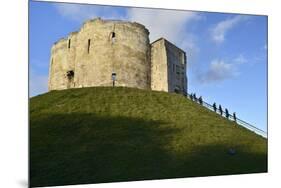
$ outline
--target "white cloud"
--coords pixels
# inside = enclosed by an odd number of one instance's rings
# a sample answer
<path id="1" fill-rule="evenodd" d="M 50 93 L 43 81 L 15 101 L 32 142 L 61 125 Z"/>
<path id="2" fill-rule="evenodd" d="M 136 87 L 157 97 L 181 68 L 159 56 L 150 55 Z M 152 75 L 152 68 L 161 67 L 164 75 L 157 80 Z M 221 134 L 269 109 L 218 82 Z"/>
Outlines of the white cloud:
<path id="1" fill-rule="evenodd" d="M 246 64 L 252 66 L 256 65 L 258 63 L 266 63 L 267 61 L 267 55 L 265 50 L 262 50 L 262 52 L 256 53 L 254 56 L 246 57 L 245 56 L 241 54 L 235 58 L 233 59 L 232 63 L 237 65 Z"/>
<path id="2" fill-rule="evenodd" d="M 233 62 L 239 64 L 243 64 L 248 62 L 248 60 L 243 56 L 245 55 L 240 54 L 238 57 L 234 58 Z"/>
<path id="3" fill-rule="evenodd" d="M 199 75 L 199 81 L 202 83 L 206 84 L 211 83 L 224 81 L 224 80 L 232 78 L 238 75 L 239 73 L 236 68 L 235 65 L 235 64 L 230 63 L 226 63 L 222 60 L 218 60 L 216 59 L 211 62 L 209 67 L 208 70 L 204 73 Z"/>
<path id="4" fill-rule="evenodd" d="M 55 7 L 60 14 L 66 18 L 75 21 L 82 22 L 86 20 L 91 19 L 98 17 L 102 17 L 104 19 L 125 19 L 125 17 L 120 14 L 117 9 L 118 8 L 113 8 L 108 6 L 88 5 L 75 4 L 59 3 L 61 4 L 56 4 Z"/>
<path id="5" fill-rule="evenodd" d="M 185 34 L 186 28 L 186 24 L 192 21 L 197 20 L 200 18 L 199 14 L 194 12 L 188 11 L 163 10 L 159 9 L 147 9 L 133 8 L 129 8 L 128 11 L 128 16 L 131 21 L 135 21 L 140 23 L 144 25 L 149 29 L 150 33 L 150 37 L 151 41 L 155 40 L 161 37 L 167 38 L 169 40 L 176 43 L 179 42 Z"/>
<path id="6" fill-rule="evenodd" d="M 211 36 L 213 41 L 217 43 L 221 43 L 224 42 L 227 32 L 240 23 L 245 20 L 247 20 L 247 16 L 239 15 L 238 15 L 228 19 L 224 20 L 218 23 L 210 30 L 211 32 Z"/>
<path id="7" fill-rule="evenodd" d="M 199 13 L 190 11 L 167 10 L 157 9 L 151 9 L 129 8 L 127 14 L 129 20 L 141 23 L 150 31 L 150 41 L 152 42 L 157 39 L 162 37 L 175 44 L 179 47 L 183 49 L 187 53 L 188 65 L 190 65 L 194 63 L 197 56 L 200 50 L 198 46 L 196 41 L 197 37 L 188 30 L 189 26 L 196 21 L 201 20 L 202 16 Z"/>
<path id="8" fill-rule="evenodd" d="M 255 60 L 248 61 L 250 60 L 247 58 L 242 54 L 241 54 L 231 59 L 223 60 L 215 59 L 210 62 L 208 69 L 204 72 L 199 72 L 195 73 L 197 74 L 198 81 L 204 84 L 207 84 L 221 82 L 228 79 L 234 78 L 240 74 L 239 68 L 247 63 L 248 64 Z"/>

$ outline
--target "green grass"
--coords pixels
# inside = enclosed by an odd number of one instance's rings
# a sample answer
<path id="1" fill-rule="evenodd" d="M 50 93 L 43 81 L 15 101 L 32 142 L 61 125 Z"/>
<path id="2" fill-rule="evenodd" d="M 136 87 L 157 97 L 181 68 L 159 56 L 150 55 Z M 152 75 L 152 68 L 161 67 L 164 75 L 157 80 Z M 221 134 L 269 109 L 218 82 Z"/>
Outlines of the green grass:
<path id="1" fill-rule="evenodd" d="M 97 87 L 93 88 L 72 89 L 61 91 L 53 91 L 30 99 L 30 166 L 31 186 L 44 186 L 76 184 L 110 182 L 188 177 L 250 173 L 267 172 L 267 140 L 244 128 L 239 126 L 187 99 L 179 95 L 153 91 L 124 88 Z M 235 156 L 228 153 L 230 148 L 237 150 Z"/>

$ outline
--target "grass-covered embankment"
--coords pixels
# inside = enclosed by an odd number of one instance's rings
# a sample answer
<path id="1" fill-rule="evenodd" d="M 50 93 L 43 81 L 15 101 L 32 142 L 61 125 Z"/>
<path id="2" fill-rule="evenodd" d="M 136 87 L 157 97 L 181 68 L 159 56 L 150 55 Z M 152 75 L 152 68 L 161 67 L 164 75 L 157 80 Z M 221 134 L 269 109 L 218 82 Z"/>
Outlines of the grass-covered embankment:
<path id="1" fill-rule="evenodd" d="M 72 89 L 61 91 L 53 91 L 30 99 L 30 164 L 31 186 L 42 186 L 123 181 L 169 178 L 263 172 L 267 172 L 267 140 L 229 121 L 191 101 L 179 95 L 161 92 L 124 88 L 97 87 L 93 88 Z M 228 153 L 230 148 L 237 150 L 235 156 Z"/>

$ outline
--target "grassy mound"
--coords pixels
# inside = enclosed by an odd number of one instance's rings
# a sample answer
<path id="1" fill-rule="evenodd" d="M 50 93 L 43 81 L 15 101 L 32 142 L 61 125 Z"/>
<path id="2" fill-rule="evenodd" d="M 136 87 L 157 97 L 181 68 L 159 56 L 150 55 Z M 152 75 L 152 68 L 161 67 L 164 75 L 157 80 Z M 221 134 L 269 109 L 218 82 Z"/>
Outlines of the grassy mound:
<path id="1" fill-rule="evenodd" d="M 31 186 L 43 186 L 124 181 L 187 177 L 248 173 L 267 172 L 267 140 L 244 128 L 222 117 L 179 95 L 161 92 L 124 88 L 97 87 L 93 88 L 72 89 L 61 91 L 53 91 L 30 99 L 30 166 Z M 228 154 L 231 148 L 235 149 L 235 155 Z"/>

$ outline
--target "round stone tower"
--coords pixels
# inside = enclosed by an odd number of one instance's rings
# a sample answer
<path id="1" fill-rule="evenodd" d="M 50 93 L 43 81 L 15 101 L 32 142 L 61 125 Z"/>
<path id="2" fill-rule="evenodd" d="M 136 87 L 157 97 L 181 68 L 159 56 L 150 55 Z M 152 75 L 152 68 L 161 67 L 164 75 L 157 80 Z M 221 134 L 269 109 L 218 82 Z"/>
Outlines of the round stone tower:
<path id="1" fill-rule="evenodd" d="M 86 21 L 78 32 L 71 33 L 68 37 L 60 40 L 53 45 L 51 52 L 49 76 L 49 90 L 57 90 L 71 88 L 99 86 L 113 86 L 113 81 L 112 77 L 116 76 L 115 86 L 119 86 L 134 87 L 144 89 L 150 89 L 150 78 L 151 72 L 149 31 L 143 25 L 136 23 L 122 21 L 108 20 L 103 20 L 97 17 L 97 19 Z"/>

